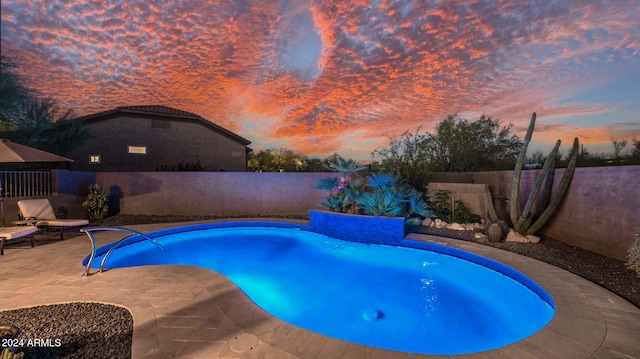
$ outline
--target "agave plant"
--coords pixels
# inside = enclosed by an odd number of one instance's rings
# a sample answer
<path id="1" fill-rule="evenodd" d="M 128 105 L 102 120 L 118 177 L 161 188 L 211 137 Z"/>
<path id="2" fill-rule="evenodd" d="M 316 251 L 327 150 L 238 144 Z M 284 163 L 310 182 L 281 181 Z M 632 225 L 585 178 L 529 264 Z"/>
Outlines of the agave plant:
<path id="1" fill-rule="evenodd" d="M 385 188 L 389 189 L 393 187 L 398 183 L 399 179 L 388 174 L 382 173 L 374 173 L 367 177 L 368 185 L 372 187 L 376 187 Z"/>
<path id="2" fill-rule="evenodd" d="M 427 218 L 432 216 L 433 211 L 429 210 L 426 202 L 422 193 L 415 190 L 409 197 L 409 215 L 414 214 Z"/>
<path id="3" fill-rule="evenodd" d="M 341 177 L 330 177 L 319 180 L 315 188 L 327 191 L 329 195 L 324 197 L 324 201 L 318 205 L 334 211 L 346 212 L 359 214 L 362 210 L 365 214 L 379 216 L 417 216 L 430 217 L 432 212 L 427 209 L 427 205 L 422 194 L 398 178 L 384 173 L 375 173 L 366 177 L 366 186 L 358 181 L 349 179 L 349 175 L 365 167 L 358 167 L 355 161 L 343 159 L 339 157 L 334 161 L 329 163 L 328 168 L 340 173 Z"/>
<path id="4" fill-rule="evenodd" d="M 319 180 L 317 185 L 315 187 L 316 189 L 323 190 L 330 192 L 339 185 L 339 179 L 334 177 L 327 177 Z"/>
<path id="5" fill-rule="evenodd" d="M 327 208 L 334 212 L 344 212 L 346 207 L 350 204 L 348 197 L 343 193 L 339 193 L 334 195 L 324 197 L 324 202 L 319 203 L 316 205 Z"/>
<path id="6" fill-rule="evenodd" d="M 331 170 L 335 172 L 339 172 L 343 178 L 347 178 L 350 173 L 354 173 L 359 171 L 365 168 L 364 166 L 358 166 L 356 161 L 352 159 L 347 160 L 341 157 L 337 157 L 335 161 L 330 161 L 326 167 Z"/>
<path id="7" fill-rule="evenodd" d="M 356 214 L 360 212 L 360 206 L 358 201 L 362 196 L 365 191 L 365 186 L 358 181 L 351 181 L 349 184 L 343 187 L 343 190 L 351 207 L 351 212 Z"/>
<path id="8" fill-rule="evenodd" d="M 326 191 L 329 195 L 324 198 L 324 202 L 318 204 L 319 206 L 327 208 L 333 211 L 348 212 L 357 213 L 359 210 L 357 200 L 363 191 L 362 186 L 359 182 L 351 179 L 350 175 L 366 167 L 359 167 L 355 161 L 350 159 L 346 160 L 338 156 L 335 161 L 330 161 L 327 167 L 333 171 L 341 173 L 339 177 L 328 177 L 319 180 L 315 188 Z"/>
<path id="9" fill-rule="evenodd" d="M 369 190 L 363 193 L 359 201 L 360 204 L 367 214 L 382 216 L 414 216 L 416 215 L 426 217 L 430 216 L 427 206 L 422 194 L 396 177 L 382 173 L 376 173 L 367 177 Z"/>
<path id="10" fill-rule="evenodd" d="M 403 213 L 403 209 L 404 199 L 400 197 L 394 192 L 385 190 L 382 188 L 377 188 L 372 191 L 364 192 L 359 202 L 362 206 L 366 214 L 377 216 L 401 216 Z"/>

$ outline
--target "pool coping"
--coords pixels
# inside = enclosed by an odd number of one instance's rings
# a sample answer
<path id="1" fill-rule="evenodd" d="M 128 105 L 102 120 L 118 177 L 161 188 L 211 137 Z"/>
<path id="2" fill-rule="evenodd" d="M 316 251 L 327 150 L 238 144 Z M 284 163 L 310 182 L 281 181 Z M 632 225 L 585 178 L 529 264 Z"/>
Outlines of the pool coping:
<path id="1" fill-rule="evenodd" d="M 129 308 L 134 318 L 132 357 L 137 358 L 246 358 L 440 358 L 449 356 L 407 354 L 363 346 L 327 337 L 283 322 L 260 309 L 231 282 L 221 275 L 203 268 L 169 265 L 118 269 L 83 278 L 82 261 L 91 248 L 83 235 L 31 248 L 12 248 L 0 258 L 0 266 L 3 270 L 0 280 L 0 307 L 4 310 L 77 301 L 89 301 L 114 304 Z M 616 295 L 574 274 L 534 259 L 480 244 L 422 234 L 408 234 L 406 240 L 440 244 L 474 253 L 503 263 L 523 273 L 546 289 L 553 297 L 556 307 L 556 314 L 550 323 L 532 336 L 502 348 L 474 354 L 450 356 L 469 358 L 583 358 L 640 357 L 640 309 Z M 190 224 L 184 223 L 126 226 L 141 233 Z M 110 243 L 124 235 L 111 233 L 97 236 L 100 244 Z M 281 219 L 268 221 L 304 224 L 309 222 Z M 244 218 L 232 221 L 264 221 L 269 219 Z M 197 223 L 226 222 L 231 220 L 220 220 Z"/>

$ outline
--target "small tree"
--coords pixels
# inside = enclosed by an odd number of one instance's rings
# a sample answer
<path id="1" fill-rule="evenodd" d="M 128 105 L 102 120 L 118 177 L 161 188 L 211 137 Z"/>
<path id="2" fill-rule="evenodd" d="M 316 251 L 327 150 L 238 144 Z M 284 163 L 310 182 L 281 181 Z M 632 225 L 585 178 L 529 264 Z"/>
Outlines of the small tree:
<path id="1" fill-rule="evenodd" d="M 627 144 L 628 143 L 627 140 L 619 140 L 611 139 L 612 143 L 614 147 L 614 158 L 617 159 L 619 158 L 622 151 Z"/>
<path id="2" fill-rule="evenodd" d="M 410 185 L 419 190 L 424 190 L 429 178 L 430 170 L 430 158 L 427 149 L 428 135 L 420 133 L 420 126 L 414 133 L 408 132 L 404 132 L 400 137 L 394 136 L 389 136 L 389 143 L 386 147 L 373 151 L 372 156 L 377 156 L 381 158 L 381 169 L 385 172 L 397 177 L 401 178 Z"/>
<path id="3" fill-rule="evenodd" d="M 640 141 L 634 136 L 632 139 L 632 143 L 633 147 L 631 150 L 630 154 L 632 158 L 640 158 Z"/>

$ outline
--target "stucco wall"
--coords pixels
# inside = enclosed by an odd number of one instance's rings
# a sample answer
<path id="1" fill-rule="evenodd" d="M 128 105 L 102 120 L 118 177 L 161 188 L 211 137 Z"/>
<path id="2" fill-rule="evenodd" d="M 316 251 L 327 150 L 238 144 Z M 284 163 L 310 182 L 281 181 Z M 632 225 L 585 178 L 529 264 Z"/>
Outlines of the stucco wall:
<path id="1" fill-rule="evenodd" d="M 635 233 L 640 226 L 640 166 L 617 166 L 615 167 L 601 167 L 577 168 L 565 199 L 553 218 L 541 232 L 545 236 L 552 238 L 614 258 L 624 260 Z M 494 199 L 494 206 L 500 217 L 507 219 L 511 194 L 512 171 L 497 171 L 466 174 L 455 179 L 477 183 L 488 184 Z M 539 170 L 522 171 L 520 201 L 526 201 Z M 555 187 L 560 181 L 565 169 L 557 169 L 555 175 Z M 442 181 L 447 175 L 433 176 Z"/>
<path id="2" fill-rule="evenodd" d="M 96 174 L 96 183 L 100 185 L 114 198 L 118 198 L 117 204 L 121 213 L 136 214 L 170 215 L 174 214 L 191 215 L 249 216 L 290 215 L 308 214 L 308 210 L 316 208 L 315 204 L 323 198 L 325 192 L 313 189 L 319 178 L 326 177 L 327 173 L 285 173 L 225 172 L 147 172 L 141 173 L 105 172 Z"/>
<path id="3" fill-rule="evenodd" d="M 311 209 L 317 209 L 316 203 L 323 199 L 325 192 L 314 189 L 318 179 L 334 174 L 324 173 L 152 172 L 135 173 L 117 172 L 72 172 L 64 170 L 56 172 L 56 195 L 50 197 L 56 211 L 61 207 L 68 212 L 70 217 L 83 216 L 82 204 L 88 184 L 97 183 L 104 187 L 116 200 L 120 212 L 124 214 L 257 216 L 282 215 L 304 215 Z M 635 233 L 640 226 L 640 166 L 578 168 L 564 202 L 558 210 L 555 217 L 542 232 L 546 236 L 614 258 L 624 260 Z M 487 184 L 494 198 L 494 206 L 501 218 L 508 218 L 512 171 L 469 173 L 462 177 L 468 183 Z M 524 200 L 531 188 L 538 170 L 523 171 L 521 188 Z M 6 199 L 5 206 L 8 222 L 16 219 L 17 208 L 13 199 Z M 564 170 L 558 169 L 555 178 L 560 179 Z"/>

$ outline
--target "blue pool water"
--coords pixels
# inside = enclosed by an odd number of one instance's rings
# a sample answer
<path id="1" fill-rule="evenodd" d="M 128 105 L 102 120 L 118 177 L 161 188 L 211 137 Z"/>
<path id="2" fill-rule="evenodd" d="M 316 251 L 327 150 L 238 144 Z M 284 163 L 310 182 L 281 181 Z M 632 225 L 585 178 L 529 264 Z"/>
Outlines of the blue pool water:
<path id="1" fill-rule="evenodd" d="M 120 247 L 111 254 L 106 263 L 107 268 L 160 264 L 180 264 L 204 267 L 223 274 L 235 283 L 258 305 L 271 314 L 291 324 L 332 337 L 374 347 L 421 354 L 464 354 L 499 348 L 529 336 L 545 326 L 553 317 L 555 310 L 551 297 L 537 284 L 513 269 L 479 256 L 437 245 L 415 244 L 432 250 L 346 242 L 297 228 L 265 227 L 204 228 L 200 227 L 149 234 L 162 246 L 162 251 L 149 241 L 132 238 L 131 244 Z"/>

